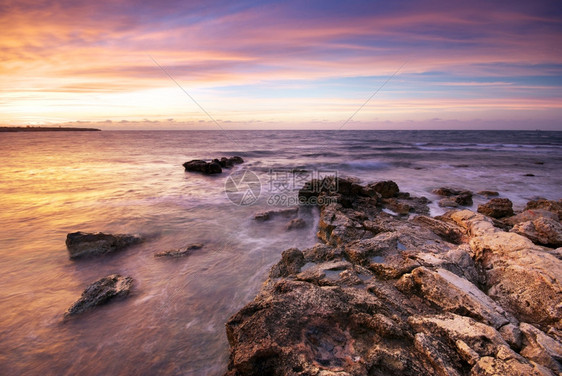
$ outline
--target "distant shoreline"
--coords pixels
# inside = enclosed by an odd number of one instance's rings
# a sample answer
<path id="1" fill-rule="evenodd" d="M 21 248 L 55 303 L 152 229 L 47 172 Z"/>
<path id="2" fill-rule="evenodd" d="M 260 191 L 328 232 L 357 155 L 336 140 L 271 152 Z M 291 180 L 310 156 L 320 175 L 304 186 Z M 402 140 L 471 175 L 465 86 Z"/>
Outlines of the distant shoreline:
<path id="1" fill-rule="evenodd" d="M 93 128 L 86 128 L 64 127 L 0 127 L 0 132 L 42 132 L 65 131 L 101 131 L 101 129 Z"/>

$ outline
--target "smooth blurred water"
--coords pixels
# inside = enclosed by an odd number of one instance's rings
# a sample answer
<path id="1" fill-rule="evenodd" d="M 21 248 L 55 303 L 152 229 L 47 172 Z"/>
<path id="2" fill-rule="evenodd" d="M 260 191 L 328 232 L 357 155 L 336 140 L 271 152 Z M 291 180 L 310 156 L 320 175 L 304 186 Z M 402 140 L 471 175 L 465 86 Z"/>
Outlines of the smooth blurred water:
<path id="1" fill-rule="evenodd" d="M 263 224 L 252 219 L 254 213 L 270 209 L 267 199 L 280 192 L 271 184 L 292 169 L 359 177 L 364 182 L 392 179 L 405 191 L 437 200 L 430 190 L 443 185 L 473 190 L 496 190 L 513 200 L 517 208 L 522 208 L 527 200 L 538 197 L 561 199 L 562 132 L 381 131 L 192 131 L 112 132 L 108 131 L 92 133 L 72 132 L 0 134 L 0 375 L 217 375 L 225 372 L 228 353 L 224 324 L 228 317 L 253 298 L 267 274 L 267 270 L 285 248 L 314 245 L 317 214 L 311 209 L 300 213 L 309 225 L 305 230 L 287 232 L 284 217 Z M 118 233 L 141 233 L 149 237 L 146 243 L 105 258 L 69 261 L 64 242 L 67 233 L 79 230 Z M 129 275 L 135 279 L 134 291 L 128 299 L 105 306 L 64 324 L 61 316 L 88 284 L 110 273 Z M 246 169 L 256 172 L 262 183 L 260 200 L 253 206 L 238 206 L 229 201 L 223 189 L 229 173 Z M 192 159 L 201 159 L 240 154 L 247 163 L 214 177 L 183 172 L 182 162 Z M 199 242 L 206 247 L 181 260 L 154 259 L 153 253 Z M 432 205 L 432 214 L 441 213 L 436 201 Z M 293 180 L 290 188 L 297 188 L 301 180 Z"/>

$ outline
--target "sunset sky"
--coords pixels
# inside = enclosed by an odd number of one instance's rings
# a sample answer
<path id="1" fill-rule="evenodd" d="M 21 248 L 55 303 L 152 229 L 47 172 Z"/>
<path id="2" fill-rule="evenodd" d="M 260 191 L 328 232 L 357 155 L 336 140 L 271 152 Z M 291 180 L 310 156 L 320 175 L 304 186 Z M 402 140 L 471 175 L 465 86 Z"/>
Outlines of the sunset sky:
<path id="1" fill-rule="evenodd" d="M 562 6 L 560 1 L 330 1 L 290 1 L 68 0 L 62 1 L 0 0 L 0 125 L 92 125 L 104 129 L 279 128 L 340 128 L 376 90 L 386 83 L 345 127 L 367 129 L 562 129 Z M 220 124 L 216 124 L 158 66 L 155 61 Z"/>

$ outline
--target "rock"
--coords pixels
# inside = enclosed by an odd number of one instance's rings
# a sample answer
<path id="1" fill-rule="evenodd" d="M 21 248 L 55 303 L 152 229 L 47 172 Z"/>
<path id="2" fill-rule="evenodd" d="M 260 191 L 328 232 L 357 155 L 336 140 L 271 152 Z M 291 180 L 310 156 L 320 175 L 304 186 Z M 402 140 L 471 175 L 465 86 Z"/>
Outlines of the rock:
<path id="1" fill-rule="evenodd" d="M 299 249 L 295 248 L 291 248 L 283 252 L 282 255 L 281 261 L 273 267 L 270 273 L 270 277 L 273 278 L 286 277 L 293 274 L 299 273 L 301 268 L 305 263 L 304 255 Z"/>
<path id="2" fill-rule="evenodd" d="M 431 271 L 424 267 L 415 268 L 410 274 L 403 275 L 399 281 L 397 282 L 398 286 L 407 286 L 425 299 L 440 307 L 445 311 L 461 314 L 474 318 L 491 326 L 497 329 L 516 320 L 484 293 L 471 283 L 464 278 L 458 276 L 445 269 L 440 268 L 435 271 Z"/>
<path id="3" fill-rule="evenodd" d="M 557 281 L 562 273 L 562 262 L 551 254 L 544 252 L 542 248 L 535 245 L 528 239 L 518 234 L 504 232 L 494 227 L 490 220 L 479 214 L 465 210 L 453 213 L 451 217 L 468 230 L 472 237 L 470 244 L 475 260 L 486 274 L 486 288 L 488 295 L 519 320 L 544 328 L 554 327 L 560 330 L 562 326 L 562 285 Z"/>
<path id="4" fill-rule="evenodd" d="M 493 218 L 501 218 L 511 216 L 514 214 L 513 210 L 512 203 L 509 199 L 505 198 L 495 198 L 484 204 L 478 206 L 478 212 Z"/>
<path id="5" fill-rule="evenodd" d="M 400 191 L 393 197 L 381 198 L 372 186 L 363 187 L 353 180 L 328 178 L 312 182 L 302 196 L 336 199 L 319 205 L 318 236 L 321 243 L 305 250 L 289 249 L 283 253 L 280 261 L 272 267 L 269 275 L 255 299 L 228 320 L 226 328 L 230 351 L 227 375 L 439 375 L 555 375 L 545 365 L 551 366 L 555 347 L 549 345 L 538 350 L 528 339 L 523 339 L 518 323 L 527 322 L 555 341 L 562 339 L 562 287 L 558 279 L 562 272 L 562 260 L 557 257 L 557 251 L 535 245 L 525 237 L 502 230 L 507 224 L 468 210 L 452 211 L 438 218 L 390 215 L 388 207 L 404 204 L 418 211 L 412 203 L 417 199 Z M 534 342 L 539 343 L 539 335 L 532 334 Z"/>
<path id="6" fill-rule="evenodd" d="M 448 197 L 441 199 L 438 203 L 438 205 L 441 207 L 452 207 L 454 208 L 459 206 L 459 205 L 453 198 Z"/>
<path id="7" fill-rule="evenodd" d="M 184 163 L 183 165 L 186 171 L 193 172 L 199 172 L 205 174 L 217 174 L 222 173 L 222 169 L 220 163 L 217 161 L 208 162 L 201 160 L 192 160 Z"/>
<path id="8" fill-rule="evenodd" d="M 121 234 L 111 235 L 113 234 L 95 233 L 74 232 L 67 234 L 66 245 L 71 259 L 75 259 L 92 256 L 97 256 L 115 252 L 136 244 L 140 243 L 144 240 L 138 235 Z"/>
<path id="9" fill-rule="evenodd" d="M 289 221 L 289 222 L 286 227 L 286 228 L 288 231 L 298 229 L 302 229 L 306 227 L 307 225 L 305 221 L 301 218 L 296 218 Z"/>
<path id="10" fill-rule="evenodd" d="M 68 310 L 65 314 L 65 318 L 71 317 L 113 300 L 127 296 L 132 288 L 133 280 L 131 277 L 124 277 L 117 274 L 113 274 L 100 279 L 89 286 L 84 290 L 79 300 L 76 301 Z"/>
<path id="11" fill-rule="evenodd" d="M 178 249 L 159 252 L 155 254 L 154 253 L 154 257 L 170 257 L 174 258 L 183 257 L 188 255 L 192 253 L 193 250 L 197 250 L 202 248 L 204 244 L 200 244 L 199 243 L 195 244 L 192 244 L 182 248 Z"/>
<path id="12" fill-rule="evenodd" d="M 525 323 L 521 323 L 520 327 L 524 337 L 524 347 L 520 353 L 528 359 L 534 361 L 543 366 L 548 368 L 557 374 L 562 374 L 562 343 L 552 338 L 530 324 Z"/>
<path id="13" fill-rule="evenodd" d="M 461 192 L 462 191 L 451 188 L 446 187 L 443 187 L 435 189 L 431 192 L 437 195 L 446 197 L 453 196 L 460 194 Z"/>
<path id="14" fill-rule="evenodd" d="M 552 200 L 538 199 L 540 200 L 529 201 L 526 206 L 525 210 L 541 209 L 549 211 L 557 214 L 559 220 L 562 220 L 562 199 L 557 201 Z"/>
<path id="15" fill-rule="evenodd" d="M 477 192 L 477 194 L 486 197 L 492 197 L 499 196 L 499 193 L 496 191 L 485 190 Z"/>
<path id="16" fill-rule="evenodd" d="M 534 177 L 535 175 L 531 173 L 526 173 L 528 174 L 524 174 L 523 176 L 528 177 Z"/>
<path id="17" fill-rule="evenodd" d="M 458 204 L 464 206 L 469 206 L 473 205 L 472 197 L 472 193 L 469 191 L 463 191 L 458 194 L 459 195 L 453 196 L 454 201 Z"/>
<path id="18" fill-rule="evenodd" d="M 254 219 L 258 221 L 267 221 L 279 217 L 289 218 L 297 215 L 300 207 L 292 207 L 284 209 L 276 210 L 271 210 L 254 214 Z"/>
<path id="19" fill-rule="evenodd" d="M 244 161 L 241 157 L 237 156 L 234 156 L 229 158 L 223 157 L 219 159 L 221 160 L 215 159 L 214 161 L 219 163 L 222 168 L 229 168 L 235 165 L 236 164 L 240 164 L 244 163 Z"/>
<path id="20" fill-rule="evenodd" d="M 416 223 L 420 224 L 430 229 L 436 234 L 445 240 L 455 244 L 460 244 L 463 238 L 464 234 L 462 230 L 458 227 L 440 220 L 436 219 L 427 216 L 421 215 L 413 217 L 412 221 Z"/>
<path id="21" fill-rule="evenodd" d="M 369 186 L 367 187 L 371 188 L 382 196 L 382 198 L 388 198 L 395 197 L 397 196 L 399 192 L 399 188 L 397 184 L 393 181 L 381 181 L 374 184 L 367 185 Z"/>
<path id="22" fill-rule="evenodd" d="M 532 221 L 522 222 L 515 225 L 511 231 L 524 236 L 528 238 L 532 241 L 537 244 L 553 247 L 558 247 L 562 246 L 562 224 L 557 220 L 551 218 L 539 217 Z"/>
<path id="23" fill-rule="evenodd" d="M 558 221 L 558 215 L 550 211 L 545 210 L 541 209 L 529 209 L 531 210 L 526 210 L 513 216 L 501 219 L 503 222 L 511 226 L 515 225 L 515 224 L 523 222 L 532 221 L 541 217 L 549 218 Z"/>

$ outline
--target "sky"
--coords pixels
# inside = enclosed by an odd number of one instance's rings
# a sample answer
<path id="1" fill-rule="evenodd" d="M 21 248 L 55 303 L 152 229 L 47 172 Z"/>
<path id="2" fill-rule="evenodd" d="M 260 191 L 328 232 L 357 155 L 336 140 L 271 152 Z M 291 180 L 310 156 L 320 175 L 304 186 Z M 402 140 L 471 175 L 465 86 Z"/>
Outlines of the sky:
<path id="1" fill-rule="evenodd" d="M 0 125 L 49 125 L 94 126 L 103 129 L 316 129 L 529 129 L 562 130 L 562 7 L 560 1 L 478 0 L 309 1 L 113 0 L 0 0 Z"/>

